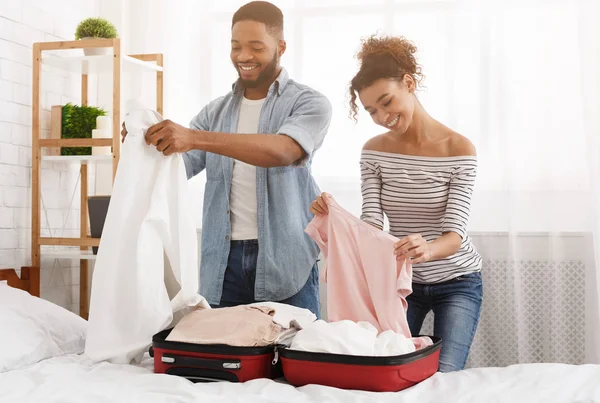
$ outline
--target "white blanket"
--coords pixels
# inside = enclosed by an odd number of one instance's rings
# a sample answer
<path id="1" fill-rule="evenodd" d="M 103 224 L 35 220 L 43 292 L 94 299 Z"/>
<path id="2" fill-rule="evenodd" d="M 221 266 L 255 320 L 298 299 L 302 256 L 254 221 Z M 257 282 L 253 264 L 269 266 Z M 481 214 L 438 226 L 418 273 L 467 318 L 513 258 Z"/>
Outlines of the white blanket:
<path id="1" fill-rule="evenodd" d="M 109 360 L 116 363 L 138 362 L 151 343 L 152 336 L 167 327 L 172 321 L 174 312 L 200 304 L 210 310 L 208 303 L 197 293 L 199 282 L 196 230 L 189 205 L 186 173 L 181 155 L 176 154 L 166 157 L 153 146 L 145 143 L 144 136 L 148 127 L 163 120 L 159 114 L 150 110 L 136 110 L 128 114 L 125 119 L 128 134 L 124 143 L 97 257 L 93 278 L 88 332 L 85 353 L 95 361 Z M 174 279 L 179 289 L 171 300 L 165 286 L 165 251 L 172 271 L 166 277 Z"/>
<path id="2" fill-rule="evenodd" d="M 0 374 L 0 399 L 1 403 L 124 402 L 166 403 L 189 402 L 231 403 L 235 402 L 258 403 L 280 402 L 291 403 L 319 402 L 338 403 L 399 403 L 480 402 L 535 403 L 600 402 L 600 365 L 527 364 L 501 368 L 484 368 L 444 374 L 438 373 L 429 379 L 409 389 L 396 393 L 378 393 L 344 390 L 314 385 L 299 388 L 295 388 L 281 381 L 258 380 L 240 384 L 225 383 L 195 384 L 176 376 L 152 374 L 152 361 L 143 361 L 144 366 L 120 365 L 107 363 L 93 364 L 83 356 L 67 356 L 62 358 L 50 359 L 25 369 Z"/>

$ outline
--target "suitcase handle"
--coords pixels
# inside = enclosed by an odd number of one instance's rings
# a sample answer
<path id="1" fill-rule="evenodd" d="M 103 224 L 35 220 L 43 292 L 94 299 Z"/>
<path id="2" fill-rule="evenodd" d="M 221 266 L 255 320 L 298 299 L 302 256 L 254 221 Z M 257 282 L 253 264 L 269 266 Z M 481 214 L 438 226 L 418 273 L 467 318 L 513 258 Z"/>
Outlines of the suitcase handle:
<path id="1" fill-rule="evenodd" d="M 213 359 L 189 357 L 181 356 L 177 355 L 163 354 L 160 360 L 165 364 L 181 366 L 189 366 L 199 368 L 222 370 L 237 370 L 241 369 L 241 360 L 229 360 Z"/>

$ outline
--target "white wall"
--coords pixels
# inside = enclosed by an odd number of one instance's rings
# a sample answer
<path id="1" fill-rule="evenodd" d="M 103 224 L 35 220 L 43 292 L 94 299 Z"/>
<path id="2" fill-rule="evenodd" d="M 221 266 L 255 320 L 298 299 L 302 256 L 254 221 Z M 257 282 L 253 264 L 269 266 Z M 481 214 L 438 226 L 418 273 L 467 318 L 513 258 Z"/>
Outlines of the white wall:
<path id="1" fill-rule="evenodd" d="M 31 158 L 32 44 L 39 41 L 72 40 L 77 24 L 84 18 L 96 16 L 99 11 L 100 0 L 32 0 L 18 1 L 0 0 L 0 267 L 19 267 L 30 263 L 31 223 Z M 43 164 L 42 191 L 43 205 L 48 213 L 41 217 L 43 235 L 79 236 L 79 213 L 77 179 L 78 167 Z M 79 270 L 77 261 L 50 260 L 42 259 L 42 296 L 78 313 L 79 295 Z M 42 77 L 43 82 L 41 100 L 44 111 L 42 115 L 42 126 L 46 133 L 49 128 L 49 110 L 51 105 L 62 104 L 70 101 L 78 103 L 80 90 L 78 81 L 68 76 L 45 71 Z M 73 208 L 67 216 L 67 212 L 73 193 L 75 195 Z"/>

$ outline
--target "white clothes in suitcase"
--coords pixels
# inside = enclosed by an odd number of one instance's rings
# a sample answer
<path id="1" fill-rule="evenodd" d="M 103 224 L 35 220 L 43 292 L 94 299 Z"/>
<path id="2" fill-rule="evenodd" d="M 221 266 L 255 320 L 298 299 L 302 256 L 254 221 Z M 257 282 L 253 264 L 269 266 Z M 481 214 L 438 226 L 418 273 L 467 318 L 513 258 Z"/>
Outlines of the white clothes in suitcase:
<path id="1" fill-rule="evenodd" d="M 152 145 L 147 145 L 144 138 L 147 128 L 163 120 L 157 112 L 145 108 L 129 112 L 124 119 L 128 134 L 123 144 L 108 211 L 101 238 L 94 270 L 85 354 L 94 361 L 107 360 L 116 363 L 140 362 L 151 343 L 153 335 L 171 325 L 174 314 L 198 305 L 211 309 L 205 299 L 199 295 L 199 274 L 197 236 L 189 200 L 186 174 L 181 154 L 165 156 Z M 169 297 L 165 281 L 176 285 L 173 298 Z M 165 273 L 165 267 L 170 268 L 171 273 Z"/>

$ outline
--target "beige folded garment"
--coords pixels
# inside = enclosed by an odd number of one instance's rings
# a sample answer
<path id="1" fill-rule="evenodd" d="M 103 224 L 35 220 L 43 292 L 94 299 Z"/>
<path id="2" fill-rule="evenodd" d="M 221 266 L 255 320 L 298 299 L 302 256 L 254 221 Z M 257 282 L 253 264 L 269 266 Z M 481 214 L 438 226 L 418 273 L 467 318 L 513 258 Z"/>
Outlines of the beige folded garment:
<path id="1" fill-rule="evenodd" d="M 208 309 L 198 308 L 183 317 L 170 333 L 166 340 L 199 344 L 223 344 L 233 346 L 253 347 L 258 346 L 267 346 L 275 344 L 281 332 L 281 327 L 273 321 L 274 309 L 260 306 L 238 306 L 234 307 Z"/>

